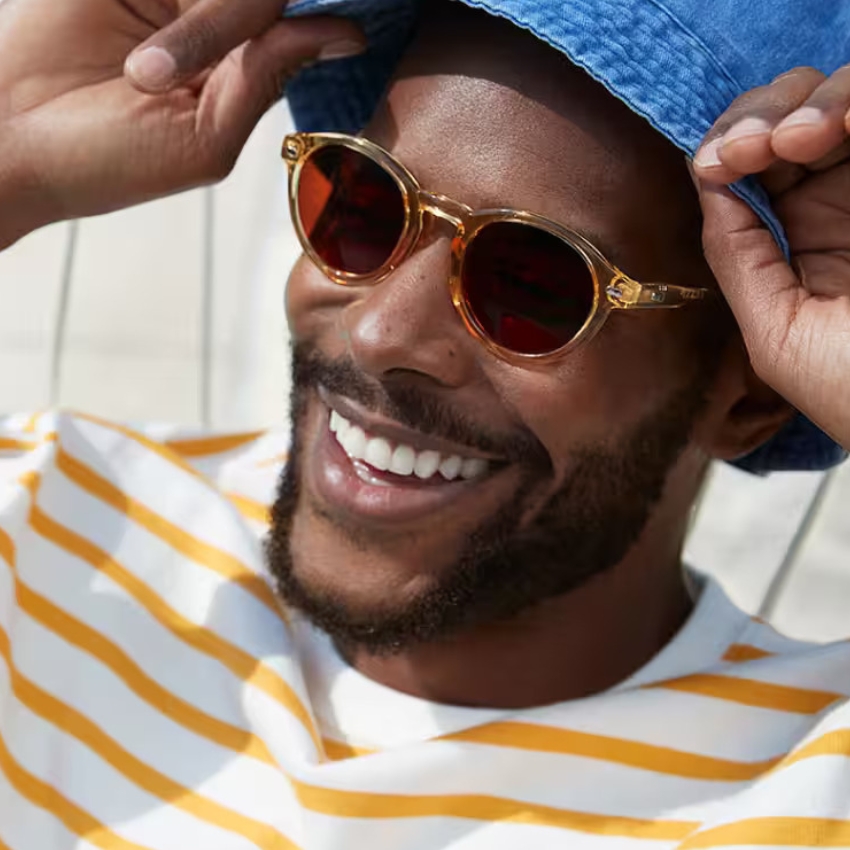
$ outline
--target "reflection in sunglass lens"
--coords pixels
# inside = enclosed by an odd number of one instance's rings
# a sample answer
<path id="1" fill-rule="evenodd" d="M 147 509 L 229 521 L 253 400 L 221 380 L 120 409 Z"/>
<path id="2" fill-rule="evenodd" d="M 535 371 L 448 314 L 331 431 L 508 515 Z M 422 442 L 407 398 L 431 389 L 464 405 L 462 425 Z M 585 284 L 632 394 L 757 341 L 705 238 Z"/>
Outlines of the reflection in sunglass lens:
<path id="1" fill-rule="evenodd" d="M 370 158 L 350 148 L 339 145 L 329 145 L 318 149 L 309 156 L 302 168 L 297 197 L 298 212 L 304 233 L 316 254 L 332 269 L 353 274 L 368 274 L 377 271 L 391 256 L 403 233 L 405 221 L 405 206 L 401 190 L 390 174 Z"/>
<path id="2" fill-rule="evenodd" d="M 594 298 L 593 279 L 589 268 L 582 256 L 565 242 L 547 231 L 526 223 L 501 221 L 488 224 L 481 228 L 467 247 L 462 270 L 462 284 L 467 306 L 482 329 L 493 341 L 514 352 L 526 354 L 542 354 L 554 351 L 566 344 L 579 332 L 591 314 Z"/>

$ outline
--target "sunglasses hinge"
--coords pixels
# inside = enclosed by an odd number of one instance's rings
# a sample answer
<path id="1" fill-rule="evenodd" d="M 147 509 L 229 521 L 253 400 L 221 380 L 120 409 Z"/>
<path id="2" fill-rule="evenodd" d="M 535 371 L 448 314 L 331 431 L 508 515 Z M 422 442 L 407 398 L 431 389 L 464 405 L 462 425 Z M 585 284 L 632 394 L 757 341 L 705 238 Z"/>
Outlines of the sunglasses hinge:
<path id="1" fill-rule="evenodd" d="M 308 140 L 303 133 L 293 133 L 285 136 L 282 147 L 282 157 L 290 166 L 295 165 L 305 154 L 309 146 Z"/>
<path id="2" fill-rule="evenodd" d="M 607 297 L 612 306 L 618 309 L 627 309 L 637 306 L 641 300 L 642 288 L 640 284 L 620 272 L 614 276 L 606 288 L 605 291 Z"/>

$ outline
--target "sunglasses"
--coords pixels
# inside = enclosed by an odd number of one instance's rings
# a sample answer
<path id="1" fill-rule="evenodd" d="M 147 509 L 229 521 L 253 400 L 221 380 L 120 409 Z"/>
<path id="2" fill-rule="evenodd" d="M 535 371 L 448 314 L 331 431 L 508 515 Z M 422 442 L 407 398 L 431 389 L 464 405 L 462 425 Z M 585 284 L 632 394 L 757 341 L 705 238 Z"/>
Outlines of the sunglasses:
<path id="1" fill-rule="evenodd" d="M 294 133 L 284 138 L 283 155 L 289 170 L 291 215 L 304 252 L 329 279 L 344 285 L 374 284 L 384 279 L 414 252 L 427 214 L 450 222 L 456 229 L 452 245 L 452 266 L 448 283 L 453 304 L 471 334 L 503 360 L 520 363 L 558 357 L 594 337 L 613 310 L 674 308 L 706 298 L 710 290 L 662 284 L 640 284 L 615 267 L 583 236 L 553 221 L 529 212 L 505 209 L 475 211 L 459 202 L 423 190 L 413 175 L 387 151 L 367 139 L 339 134 Z"/>

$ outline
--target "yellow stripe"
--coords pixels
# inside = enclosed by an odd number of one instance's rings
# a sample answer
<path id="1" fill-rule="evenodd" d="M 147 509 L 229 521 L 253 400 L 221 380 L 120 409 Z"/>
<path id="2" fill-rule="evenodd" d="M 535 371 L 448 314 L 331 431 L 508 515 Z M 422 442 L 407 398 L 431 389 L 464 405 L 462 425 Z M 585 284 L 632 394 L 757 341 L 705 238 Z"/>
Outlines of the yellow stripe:
<path id="1" fill-rule="evenodd" d="M 721 659 L 729 662 L 740 663 L 772 656 L 772 653 L 754 646 L 745 644 L 733 644 L 727 650 Z"/>
<path id="2" fill-rule="evenodd" d="M 321 745 L 310 715 L 289 684 L 265 664 L 209 630 L 188 620 L 171 607 L 147 585 L 119 564 L 101 549 L 50 518 L 38 506 L 32 505 L 29 521 L 31 526 L 37 533 L 111 578 L 151 614 L 161 624 L 188 645 L 216 660 L 241 679 L 266 693 L 298 719 L 311 737 L 318 753 Z"/>
<path id="3" fill-rule="evenodd" d="M 41 477 L 39 473 L 33 470 L 29 470 L 21 474 L 18 480 L 30 493 L 33 499 L 36 495 L 41 483 Z"/>
<path id="4" fill-rule="evenodd" d="M 201 711 L 175 694 L 165 689 L 152 679 L 121 649 L 102 635 L 68 614 L 22 583 L 16 578 L 16 595 L 20 608 L 33 619 L 68 643 L 93 656 L 123 681 L 131 691 L 171 720 L 203 738 L 228 749 L 271 765 L 276 764 L 263 742 L 250 733 Z"/>
<path id="5" fill-rule="evenodd" d="M 333 761 L 343 760 L 356 757 L 374 754 L 379 751 L 360 747 L 356 747 L 350 744 L 338 741 L 326 737 L 322 739 L 326 756 Z"/>
<path id="6" fill-rule="evenodd" d="M 0 555 L 14 570 L 15 558 L 15 545 L 11 538 L 4 529 L 0 528 Z"/>
<path id="7" fill-rule="evenodd" d="M 263 436 L 264 432 L 259 431 L 255 432 L 195 438 L 166 440 L 165 445 L 183 457 L 203 457 L 227 452 L 248 444 Z"/>
<path id="8" fill-rule="evenodd" d="M 34 805 L 49 812 L 72 832 L 89 843 L 104 850 L 150 850 L 150 848 L 123 839 L 84 810 L 77 806 L 41 780 L 26 770 L 15 761 L 6 747 L 2 736 L 0 736 L 0 769 L 17 793 Z"/>
<path id="9" fill-rule="evenodd" d="M 839 756 L 846 757 L 850 756 L 850 729 L 839 729 L 825 734 L 782 759 L 776 769 L 783 769 L 803 760 L 823 756 Z"/>
<path id="10" fill-rule="evenodd" d="M 687 850 L 728 846 L 812 847 L 850 847 L 850 821 L 824 818 L 780 817 L 765 817 L 744 820 L 713 828 L 697 834 L 682 843 L 677 850 Z"/>
<path id="11" fill-rule="evenodd" d="M 27 421 L 24 425 L 22 429 L 24 433 L 36 433 L 38 422 L 43 412 L 38 411 L 31 414 Z"/>
<path id="12" fill-rule="evenodd" d="M 289 452 L 285 452 L 259 462 L 255 465 L 260 468 L 284 464 L 289 460 Z"/>
<path id="13" fill-rule="evenodd" d="M 247 839 L 265 850 L 294 850 L 295 845 L 275 829 L 254 819 L 227 808 L 195 792 L 166 776 L 138 759 L 81 713 L 42 689 L 26 677 L 14 666 L 8 637 L 4 629 L 0 626 L 0 655 L 7 664 L 13 691 L 20 701 L 32 712 L 81 742 L 131 782 L 156 797 L 207 823 Z"/>
<path id="14" fill-rule="evenodd" d="M 244 518 L 268 525 L 270 522 L 270 510 L 268 506 L 260 502 L 235 493 L 225 493 L 226 497 L 232 502 L 239 512 Z"/>
<path id="15" fill-rule="evenodd" d="M 597 735 L 552 727 L 515 722 L 498 722 L 446 736 L 445 739 L 596 759 L 644 770 L 692 779 L 733 782 L 752 780 L 766 772 L 781 760 L 776 758 L 758 762 L 742 762 L 710 757 L 669 748 L 636 742 L 626 739 Z"/>
<path id="16" fill-rule="evenodd" d="M 649 686 L 679 691 L 725 700 L 751 706 L 808 715 L 816 714 L 838 701 L 846 699 L 842 694 L 797 688 L 741 678 L 708 674 L 698 674 Z"/>
<path id="17" fill-rule="evenodd" d="M 312 811 L 336 817 L 383 819 L 442 817 L 462 818 L 483 821 L 554 827 L 592 834 L 660 840 L 682 840 L 699 827 L 700 823 L 684 821 L 662 821 L 590 814 L 488 795 L 467 794 L 457 795 L 421 795 L 369 794 L 310 786 L 293 779 L 293 784 L 301 804 Z"/>
<path id="18" fill-rule="evenodd" d="M 203 541 L 187 532 L 128 495 L 60 447 L 56 457 L 56 465 L 71 481 L 91 495 L 109 505 L 156 536 L 168 545 L 188 558 L 206 567 L 231 582 L 239 585 L 263 604 L 278 617 L 282 617 L 280 606 L 272 590 L 263 578 L 247 568 L 239 559 Z"/>
<path id="19" fill-rule="evenodd" d="M 0 437 L 0 451 L 21 451 L 34 449 L 39 445 L 38 441 L 21 440 L 10 438 Z"/>
<path id="20" fill-rule="evenodd" d="M 142 434 L 124 426 L 105 420 L 91 414 L 74 412 L 74 417 L 97 425 L 105 429 L 118 433 L 134 442 L 139 444 L 169 463 L 179 468 L 193 477 L 202 481 L 212 488 L 208 479 L 186 461 L 176 452 L 165 445 L 154 441 Z"/>

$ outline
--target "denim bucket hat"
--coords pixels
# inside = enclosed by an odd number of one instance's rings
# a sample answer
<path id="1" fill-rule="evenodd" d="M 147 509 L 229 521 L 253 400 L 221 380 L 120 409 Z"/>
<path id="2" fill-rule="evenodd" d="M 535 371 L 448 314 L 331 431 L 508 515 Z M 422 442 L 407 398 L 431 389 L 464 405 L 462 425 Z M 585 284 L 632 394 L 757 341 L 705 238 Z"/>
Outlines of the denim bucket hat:
<path id="1" fill-rule="evenodd" d="M 589 73 L 684 152 L 692 156 L 714 122 L 736 97 L 796 66 L 811 65 L 828 74 L 850 61 L 850 0 L 584 0 L 458 0 L 506 19 L 537 36 Z M 298 129 L 357 133 L 367 123 L 397 63 L 410 40 L 421 0 L 296 0 L 288 6 L 287 15 L 334 14 L 358 20 L 368 36 L 370 49 L 360 57 L 317 65 L 302 72 L 288 86 L 288 101 Z M 844 460 L 846 453 L 800 413 L 761 448 L 734 463 L 737 467 L 762 475 L 774 470 L 824 470 Z M 758 181 L 749 178 L 732 187 L 757 212 L 787 254 L 786 235 Z"/>

